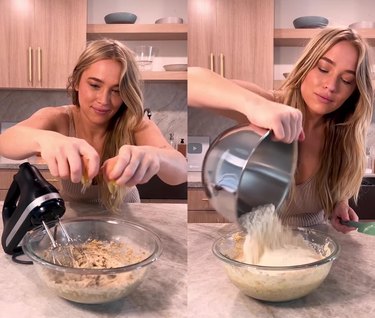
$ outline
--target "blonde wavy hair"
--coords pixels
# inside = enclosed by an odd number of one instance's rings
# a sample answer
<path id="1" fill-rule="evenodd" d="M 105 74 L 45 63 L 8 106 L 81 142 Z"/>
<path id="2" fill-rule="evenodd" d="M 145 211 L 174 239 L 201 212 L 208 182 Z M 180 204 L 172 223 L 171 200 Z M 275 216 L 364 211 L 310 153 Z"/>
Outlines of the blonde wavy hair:
<path id="1" fill-rule="evenodd" d="M 327 218 L 331 215 L 336 203 L 353 197 L 356 202 L 365 168 L 365 146 L 367 129 L 371 121 L 373 104 L 373 88 L 371 78 L 371 65 L 367 43 L 354 30 L 347 28 L 327 28 L 322 31 L 308 43 L 287 79 L 276 94 L 280 102 L 298 108 L 305 115 L 307 106 L 302 97 L 300 88 L 308 72 L 316 66 L 320 58 L 332 47 L 340 41 L 348 41 L 358 50 L 358 61 L 356 71 L 356 88 L 350 97 L 335 111 L 324 116 L 325 124 L 325 138 L 321 156 L 321 163 L 317 174 L 316 191 Z"/>
<path id="2" fill-rule="evenodd" d="M 101 60 L 113 60 L 119 62 L 122 68 L 119 84 L 119 92 L 123 103 L 116 114 L 112 118 L 108 126 L 101 156 L 101 165 L 105 160 L 117 155 L 121 146 L 125 144 L 135 145 L 134 132 L 141 123 L 143 116 L 143 97 L 139 70 L 132 51 L 119 41 L 108 39 L 103 39 L 90 42 L 80 56 L 76 65 L 71 75 L 68 80 L 67 88 L 72 97 L 72 102 L 76 107 L 80 107 L 79 102 L 78 93 L 75 89 L 78 85 L 81 79 L 83 72 L 93 64 Z M 116 210 L 122 202 L 126 193 L 125 189 L 120 189 L 116 191 L 114 196 L 110 193 L 107 185 L 104 181 L 102 175 L 98 175 L 97 179 L 100 190 L 100 201 L 108 208 L 112 210 Z"/>

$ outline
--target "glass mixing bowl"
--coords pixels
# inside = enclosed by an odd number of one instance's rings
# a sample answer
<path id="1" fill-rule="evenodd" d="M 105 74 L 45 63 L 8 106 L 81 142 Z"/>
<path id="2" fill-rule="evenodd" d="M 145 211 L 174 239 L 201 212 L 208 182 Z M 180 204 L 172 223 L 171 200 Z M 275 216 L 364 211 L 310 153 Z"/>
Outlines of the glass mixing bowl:
<path id="1" fill-rule="evenodd" d="M 33 262 L 39 276 L 46 286 L 61 297 L 75 302 L 91 304 L 105 303 L 119 299 L 131 293 L 145 278 L 150 264 L 157 260 L 162 251 L 161 242 L 158 236 L 146 228 L 131 222 L 111 218 L 95 217 L 81 217 L 61 221 L 68 234 L 74 240 L 73 248 L 84 256 L 85 265 L 77 268 L 77 264 L 68 267 L 59 265 L 51 259 L 51 242 L 43 226 L 38 227 L 30 231 L 24 236 L 22 244 L 23 251 Z M 48 224 L 56 242 L 62 245 L 66 244 L 66 238 L 59 225 Z M 109 246 L 105 244 L 113 244 L 110 254 L 100 255 L 99 246 Z M 91 255 L 90 250 L 80 249 L 88 243 L 94 244 Z M 62 255 L 55 250 L 53 255 L 61 259 Z M 90 266 L 86 266 L 90 262 Z"/>
<path id="2" fill-rule="evenodd" d="M 340 248 L 337 242 L 331 237 L 323 232 L 311 229 L 301 228 L 292 229 L 297 234 L 301 234 L 306 241 L 316 250 L 323 258 L 312 263 L 290 266 L 262 266 L 244 263 L 236 260 L 242 252 L 242 248 L 246 233 L 239 231 L 230 233 L 216 240 L 213 245 L 212 249 L 214 254 L 222 263 L 231 282 L 241 290 L 245 294 L 253 298 L 266 301 L 277 302 L 293 300 L 304 296 L 316 289 L 324 280 L 327 276 L 331 268 L 333 262 L 338 256 Z"/>

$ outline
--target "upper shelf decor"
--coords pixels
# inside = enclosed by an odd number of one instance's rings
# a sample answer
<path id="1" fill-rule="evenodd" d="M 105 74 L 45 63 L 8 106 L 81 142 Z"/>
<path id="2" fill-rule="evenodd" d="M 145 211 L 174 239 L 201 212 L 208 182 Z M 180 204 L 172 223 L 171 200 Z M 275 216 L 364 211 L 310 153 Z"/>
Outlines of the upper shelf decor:
<path id="1" fill-rule="evenodd" d="M 187 40 L 187 36 L 188 24 L 121 24 L 123 25 L 115 24 L 87 24 L 87 40 L 92 40 L 105 37 L 121 40 L 135 40 L 139 41 L 150 40 Z"/>
<path id="2" fill-rule="evenodd" d="M 116 12 L 108 14 L 104 17 L 105 22 L 108 24 L 134 24 L 137 18 L 137 17 L 135 14 L 127 12 Z"/>
<path id="3" fill-rule="evenodd" d="M 329 22 L 327 18 L 319 16 L 301 16 L 303 17 L 296 18 L 293 22 L 294 27 L 298 29 L 301 28 L 323 28 L 327 26 Z"/>
<path id="4" fill-rule="evenodd" d="M 173 23 L 182 24 L 183 22 L 183 18 L 177 17 L 166 17 L 158 19 L 155 22 L 155 24 L 175 24 Z"/>
<path id="5" fill-rule="evenodd" d="M 322 30 L 320 29 L 288 29 L 274 29 L 274 42 L 275 46 L 305 46 L 309 40 Z M 366 39 L 370 46 L 375 46 L 375 29 L 359 29 L 358 32 L 360 35 Z"/>
<path id="6" fill-rule="evenodd" d="M 353 23 L 349 25 L 349 28 L 354 29 L 374 29 L 375 27 L 375 22 L 367 21 L 361 21 L 359 22 Z"/>

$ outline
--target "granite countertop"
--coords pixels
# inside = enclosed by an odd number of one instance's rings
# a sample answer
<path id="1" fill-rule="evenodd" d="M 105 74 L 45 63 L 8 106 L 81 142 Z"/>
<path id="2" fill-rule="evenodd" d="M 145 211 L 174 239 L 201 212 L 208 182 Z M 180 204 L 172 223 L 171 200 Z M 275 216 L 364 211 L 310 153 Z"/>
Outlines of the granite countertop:
<path id="1" fill-rule="evenodd" d="M 1 156 L 0 157 L 0 169 L 18 169 L 20 164 L 24 162 L 28 162 L 33 165 L 34 165 L 39 169 L 46 169 L 48 168 L 46 163 L 45 162 L 42 158 L 37 156 L 33 156 L 27 159 L 21 160 L 14 160 L 5 158 Z"/>
<path id="2" fill-rule="evenodd" d="M 194 188 L 195 187 L 203 187 L 202 180 L 202 172 L 200 171 L 198 172 L 188 172 L 188 187 Z"/>
<path id="3" fill-rule="evenodd" d="M 1 292 L 0 301 L 0 318 L 17 317 L 21 318 L 66 317 L 84 318 L 97 317 L 187 317 L 187 234 L 186 221 L 187 209 L 186 204 L 151 204 L 133 203 L 127 205 L 123 215 L 117 216 L 148 227 L 161 238 L 163 249 L 162 255 L 155 263 L 151 264 L 147 279 L 131 294 L 125 298 L 108 304 L 94 305 L 79 304 L 62 299 L 50 292 L 39 279 L 33 266 L 17 264 L 12 261 L 10 256 L 2 252 L 0 256 L 0 288 Z M 67 209 L 65 217 L 81 215 L 100 214 L 102 210 L 95 205 L 73 204 L 66 203 Z M 1 221 L 0 229 L 2 234 L 3 225 Z M 4 202 L 0 202 L 1 211 Z"/>
<path id="4" fill-rule="evenodd" d="M 207 318 L 230 317 L 283 318 L 287 317 L 292 318 L 306 317 L 317 318 L 364 318 L 375 317 L 375 255 L 374 251 L 375 237 L 355 232 L 345 235 L 337 232 L 327 225 L 319 228 L 330 233 L 339 243 L 341 247 L 341 252 L 338 258 L 334 263 L 329 274 L 320 287 L 305 297 L 294 301 L 275 303 L 258 301 L 243 294 L 229 280 L 219 260 L 212 254 L 211 247 L 215 239 L 235 229 L 234 224 L 188 224 L 188 237 L 189 241 L 188 256 L 188 307 L 189 317 L 203 317 Z"/>

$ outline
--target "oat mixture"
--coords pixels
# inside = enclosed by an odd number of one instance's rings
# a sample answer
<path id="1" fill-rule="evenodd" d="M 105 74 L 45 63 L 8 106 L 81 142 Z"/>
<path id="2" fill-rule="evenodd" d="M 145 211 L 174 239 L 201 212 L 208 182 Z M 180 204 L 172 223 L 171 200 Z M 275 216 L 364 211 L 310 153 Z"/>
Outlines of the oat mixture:
<path id="1" fill-rule="evenodd" d="M 47 269 L 41 269 L 40 274 L 50 288 L 54 289 L 61 297 L 74 301 L 84 303 L 102 303 L 118 299 L 130 293 L 134 288 L 140 284 L 145 274 L 145 267 L 127 272 L 121 272 L 117 274 L 108 274 L 96 275 L 80 274 L 58 271 Z M 95 240 L 91 240 L 71 248 L 74 257 L 73 268 L 102 269 L 117 268 L 136 263 L 141 261 L 147 257 L 146 252 L 142 250 L 120 242 L 112 242 Z M 48 258 L 52 259 L 51 252 Z"/>

